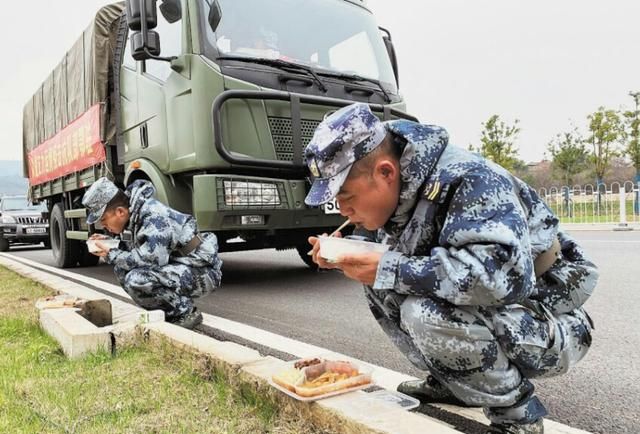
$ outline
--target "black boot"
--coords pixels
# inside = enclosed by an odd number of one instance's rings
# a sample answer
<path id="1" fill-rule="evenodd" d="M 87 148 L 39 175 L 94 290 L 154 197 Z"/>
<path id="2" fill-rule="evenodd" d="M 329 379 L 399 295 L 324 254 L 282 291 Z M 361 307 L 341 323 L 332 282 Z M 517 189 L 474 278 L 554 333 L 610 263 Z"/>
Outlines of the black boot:
<path id="1" fill-rule="evenodd" d="M 423 403 L 438 403 L 449 404 L 464 407 L 469 407 L 471 406 L 454 396 L 446 387 L 433 377 L 430 375 L 424 380 L 405 381 L 399 384 L 397 390 L 400 392 L 418 399 Z"/>
<path id="2" fill-rule="evenodd" d="M 486 434 L 543 434 L 544 432 L 543 419 L 541 418 L 534 422 L 527 424 L 513 424 L 509 423 L 501 424 L 491 424 Z"/>

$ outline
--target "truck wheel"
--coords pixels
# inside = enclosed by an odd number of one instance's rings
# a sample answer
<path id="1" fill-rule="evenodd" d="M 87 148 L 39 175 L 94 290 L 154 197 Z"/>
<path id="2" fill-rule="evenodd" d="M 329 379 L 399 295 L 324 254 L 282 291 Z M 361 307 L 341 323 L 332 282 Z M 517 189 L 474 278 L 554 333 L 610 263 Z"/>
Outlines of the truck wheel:
<path id="1" fill-rule="evenodd" d="M 1 237 L 0 238 L 0 251 L 3 252 L 8 251 L 9 249 L 9 243 L 5 238 Z"/>
<path id="2" fill-rule="evenodd" d="M 311 245 L 306 242 L 295 247 L 299 255 L 302 260 L 309 268 L 313 270 L 317 270 L 318 268 L 317 263 L 313 262 L 312 257 L 307 254 L 311 249 Z"/>
<path id="3" fill-rule="evenodd" d="M 98 264 L 100 257 L 92 254 L 89 252 L 85 242 L 85 244 L 80 246 L 82 251 L 81 254 L 79 261 L 79 265 L 82 266 L 95 266 Z"/>
<path id="4" fill-rule="evenodd" d="M 63 207 L 61 203 L 56 203 L 51 211 L 50 222 L 50 238 L 52 251 L 57 268 L 67 268 L 75 266 L 78 262 L 80 257 L 81 251 L 79 243 L 75 240 L 71 240 L 66 237 L 66 223 L 64 217 Z"/>

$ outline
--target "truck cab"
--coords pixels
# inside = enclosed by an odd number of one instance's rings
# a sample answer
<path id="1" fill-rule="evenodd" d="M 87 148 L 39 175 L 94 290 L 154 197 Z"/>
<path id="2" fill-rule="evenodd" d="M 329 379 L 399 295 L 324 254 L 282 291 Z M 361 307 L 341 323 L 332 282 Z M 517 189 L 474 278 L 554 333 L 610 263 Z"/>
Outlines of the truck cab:
<path id="1" fill-rule="evenodd" d="M 410 118 L 398 89 L 398 69 L 390 35 L 378 26 L 363 0 L 171 0 L 129 0 L 123 5 L 109 9 L 109 22 L 100 27 L 112 46 L 108 97 L 102 105 L 101 131 L 105 160 L 74 174 L 78 181 L 62 182 L 59 189 L 44 184 L 31 187 L 34 198 L 48 201 L 52 216 L 52 225 L 64 233 L 57 237 L 68 249 L 54 247 L 54 256 L 79 248 L 66 240 L 82 240 L 101 227 L 87 227 L 80 201 L 83 191 L 100 176 L 108 175 L 123 188 L 140 178 L 151 181 L 156 189 L 156 197 L 167 205 L 196 217 L 200 231 L 214 231 L 218 237 L 221 251 L 267 248 L 295 248 L 309 266 L 307 237 L 333 229 L 344 221 L 335 203 L 322 208 L 308 208 L 303 202 L 310 185 L 302 154 L 316 127 L 328 113 L 354 102 L 365 102 L 383 119 Z M 87 255 L 70 253 L 71 262 Z M 70 262 L 63 258 L 56 262 L 65 266 Z"/>

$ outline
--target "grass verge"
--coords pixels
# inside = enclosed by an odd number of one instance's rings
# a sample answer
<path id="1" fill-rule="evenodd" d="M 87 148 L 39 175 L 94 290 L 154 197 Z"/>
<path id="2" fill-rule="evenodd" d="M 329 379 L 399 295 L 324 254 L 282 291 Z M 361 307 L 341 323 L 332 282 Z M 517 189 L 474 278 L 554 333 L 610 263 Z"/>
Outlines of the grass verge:
<path id="1" fill-rule="evenodd" d="M 149 343 L 135 338 L 129 346 L 119 349 L 116 356 L 103 352 L 91 355 L 79 360 L 70 360 L 65 357 L 56 343 L 39 328 L 34 303 L 37 298 L 50 294 L 49 290 L 0 266 L 0 405 L 0 433 L 60 432 L 65 433 L 264 433 L 318 433 L 323 432 L 300 419 L 292 419 L 280 411 L 275 402 L 245 388 L 230 386 L 222 373 L 212 368 L 203 357 L 180 351 L 165 342 Z"/>

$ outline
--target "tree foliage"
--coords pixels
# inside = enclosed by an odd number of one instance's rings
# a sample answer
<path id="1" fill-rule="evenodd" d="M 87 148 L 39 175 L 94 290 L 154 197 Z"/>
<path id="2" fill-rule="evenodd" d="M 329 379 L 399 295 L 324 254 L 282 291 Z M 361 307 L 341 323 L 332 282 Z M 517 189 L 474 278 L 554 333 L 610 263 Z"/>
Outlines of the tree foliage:
<path id="1" fill-rule="evenodd" d="M 625 151 L 631 160 L 635 168 L 637 173 L 640 173 L 640 112 L 638 107 L 640 104 L 640 92 L 630 92 L 630 95 L 635 99 L 635 110 L 631 111 L 625 111 L 624 115 L 626 127 L 626 135 L 629 140 L 628 140 Z"/>
<path id="2" fill-rule="evenodd" d="M 549 143 L 548 149 L 552 157 L 552 165 L 554 173 L 565 185 L 572 186 L 576 175 L 583 171 L 587 165 L 589 156 L 580 134 L 576 127 L 572 131 L 559 134 Z"/>
<path id="3" fill-rule="evenodd" d="M 500 119 L 498 115 L 492 115 L 486 122 L 482 124 L 483 128 L 480 147 L 475 150 L 483 156 L 491 160 L 509 170 L 513 170 L 521 162 L 518 158 L 518 150 L 515 142 L 520 129 L 518 126 L 519 121 L 515 120 L 514 125 L 509 125 Z"/>
<path id="4" fill-rule="evenodd" d="M 588 116 L 590 136 L 585 141 L 590 144 L 592 148 L 591 158 L 598 183 L 602 183 L 612 157 L 618 155 L 617 145 L 624 140 L 625 134 L 624 127 L 624 123 L 619 112 L 601 107 L 596 111 Z"/>

